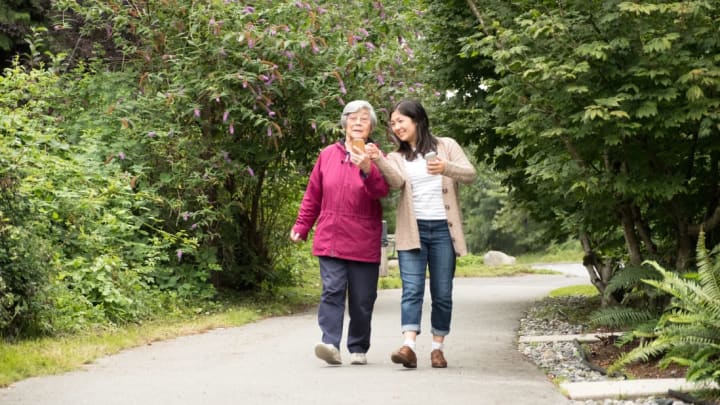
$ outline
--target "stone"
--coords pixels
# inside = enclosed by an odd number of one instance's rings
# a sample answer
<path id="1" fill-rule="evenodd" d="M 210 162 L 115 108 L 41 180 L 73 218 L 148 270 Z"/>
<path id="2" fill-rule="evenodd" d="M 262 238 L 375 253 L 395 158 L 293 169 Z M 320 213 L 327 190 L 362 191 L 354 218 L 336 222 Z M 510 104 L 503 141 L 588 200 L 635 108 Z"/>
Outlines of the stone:
<path id="1" fill-rule="evenodd" d="M 516 263 L 516 258 L 508 255 L 503 252 L 499 251 L 495 251 L 491 250 L 486 253 L 483 257 L 485 265 L 497 266 L 498 265 L 511 265 Z"/>

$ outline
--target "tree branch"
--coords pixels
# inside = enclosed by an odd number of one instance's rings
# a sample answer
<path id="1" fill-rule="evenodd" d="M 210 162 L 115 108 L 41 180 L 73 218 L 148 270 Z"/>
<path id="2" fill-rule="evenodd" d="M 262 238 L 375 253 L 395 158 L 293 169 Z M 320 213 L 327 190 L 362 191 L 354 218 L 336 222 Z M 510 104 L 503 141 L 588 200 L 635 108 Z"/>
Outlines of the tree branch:
<path id="1" fill-rule="evenodd" d="M 473 0 L 466 0 L 470 8 L 482 27 L 486 35 L 488 34 L 484 21 L 480 13 L 479 13 L 478 9 Z"/>
<path id="2" fill-rule="evenodd" d="M 718 206 L 712 214 L 712 215 L 702 222 L 698 224 L 689 225 L 687 229 L 689 234 L 694 236 L 698 236 L 701 229 L 704 229 L 705 231 L 709 231 L 717 227 L 720 223 L 720 206 Z"/>

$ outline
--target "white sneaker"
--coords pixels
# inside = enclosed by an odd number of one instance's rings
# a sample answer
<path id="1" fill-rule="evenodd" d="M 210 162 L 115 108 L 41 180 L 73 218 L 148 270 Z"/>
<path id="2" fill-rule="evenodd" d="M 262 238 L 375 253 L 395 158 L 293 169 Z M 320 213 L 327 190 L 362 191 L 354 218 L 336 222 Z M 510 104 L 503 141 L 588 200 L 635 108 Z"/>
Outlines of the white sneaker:
<path id="1" fill-rule="evenodd" d="M 365 353 L 351 353 L 350 358 L 350 363 L 353 365 L 363 365 L 367 364 L 367 360 L 366 355 Z"/>
<path id="2" fill-rule="evenodd" d="M 325 361 L 331 365 L 337 365 L 342 364 L 340 351 L 331 344 L 319 343 L 315 345 L 315 353 L 318 358 Z"/>

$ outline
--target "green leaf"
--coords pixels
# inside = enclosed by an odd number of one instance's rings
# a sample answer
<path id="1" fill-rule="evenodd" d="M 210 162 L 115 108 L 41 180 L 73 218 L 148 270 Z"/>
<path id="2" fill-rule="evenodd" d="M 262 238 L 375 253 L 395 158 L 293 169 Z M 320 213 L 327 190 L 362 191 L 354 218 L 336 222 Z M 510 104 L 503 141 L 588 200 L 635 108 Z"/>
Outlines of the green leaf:
<path id="1" fill-rule="evenodd" d="M 704 94 L 703 90 L 698 86 L 697 85 L 693 85 L 687 90 L 686 95 L 686 96 L 689 101 L 697 101 L 705 97 Z"/>
<path id="2" fill-rule="evenodd" d="M 637 110 L 635 115 L 639 118 L 643 118 L 656 116 L 658 111 L 657 110 L 657 104 L 654 102 L 649 102 L 649 101 L 642 104 Z"/>

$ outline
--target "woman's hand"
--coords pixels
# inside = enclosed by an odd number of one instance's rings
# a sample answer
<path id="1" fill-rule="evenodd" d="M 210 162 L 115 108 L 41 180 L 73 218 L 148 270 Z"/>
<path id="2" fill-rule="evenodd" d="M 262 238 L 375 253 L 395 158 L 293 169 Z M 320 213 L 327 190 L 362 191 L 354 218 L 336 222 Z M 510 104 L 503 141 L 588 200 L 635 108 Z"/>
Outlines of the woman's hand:
<path id="1" fill-rule="evenodd" d="M 433 160 L 427 162 L 427 172 L 432 175 L 443 174 L 447 165 L 446 161 L 445 161 L 438 157 Z"/>
<path id="2" fill-rule="evenodd" d="M 365 152 L 365 150 L 360 150 L 353 144 L 351 148 L 350 158 L 353 164 L 357 166 L 366 174 L 370 173 L 371 167 L 371 161 L 369 156 Z M 366 145 L 366 151 L 368 146 Z"/>
<path id="3" fill-rule="evenodd" d="M 296 232 L 293 230 L 291 230 L 290 233 L 290 239 L 294 242 L 301 242 L 302 238 L 301 240 L 300 234 Z"/>
<path id="4" fill-rule="evenodd" d="M 373 143 L 369 143 L 365 145 L 365 154 L 373 161 L 374 161 L 380 158 L 381 154 L 381 152 L 377 145 Z"/>

